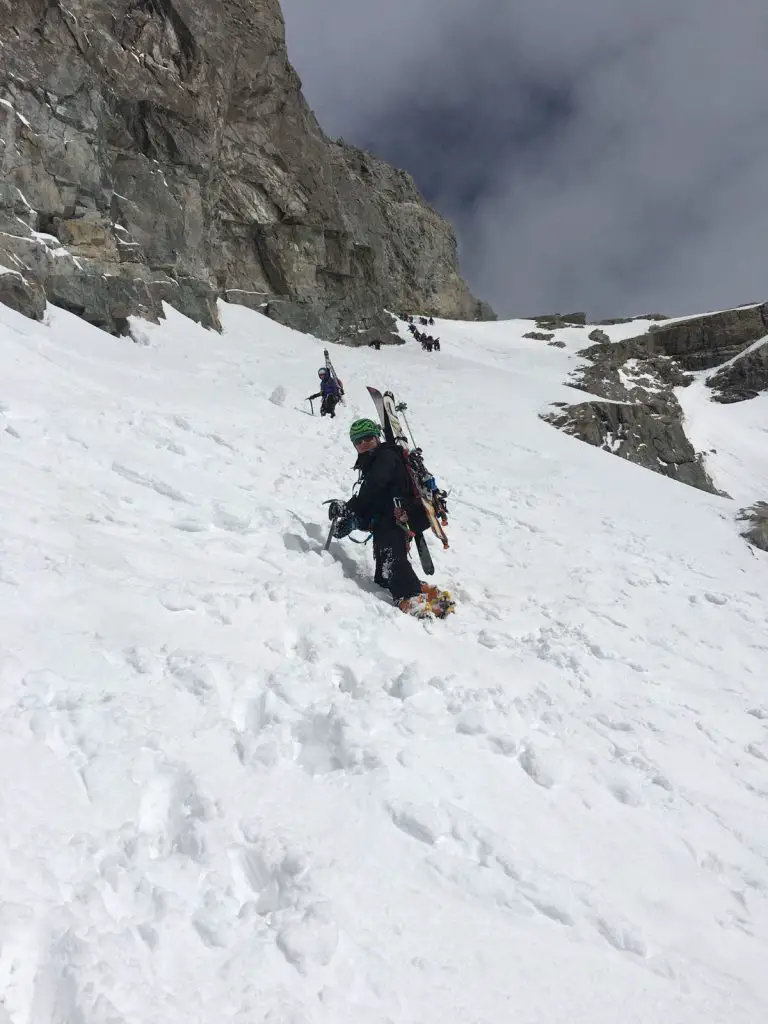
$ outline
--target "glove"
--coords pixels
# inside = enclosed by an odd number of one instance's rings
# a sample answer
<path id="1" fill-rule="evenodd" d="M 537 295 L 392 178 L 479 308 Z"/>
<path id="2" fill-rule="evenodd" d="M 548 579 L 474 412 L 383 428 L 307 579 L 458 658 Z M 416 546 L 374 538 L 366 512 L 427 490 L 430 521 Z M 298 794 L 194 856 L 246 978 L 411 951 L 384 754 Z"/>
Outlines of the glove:
<path id="1" fill-rule="evenodd" d="M 346 537 L 354 530 L 358 528 L 357 520 L 355 516 L 348 512 L 337 520 L 334 529 L 334 536 L 339 539 Z"/>
<path id="2" fill-rule="evenodd" d="M 328 502 L 328 517 L 330 521 L 342 517 L 346 514 L 348 514 L 345 501 L 335 499 Z"/>

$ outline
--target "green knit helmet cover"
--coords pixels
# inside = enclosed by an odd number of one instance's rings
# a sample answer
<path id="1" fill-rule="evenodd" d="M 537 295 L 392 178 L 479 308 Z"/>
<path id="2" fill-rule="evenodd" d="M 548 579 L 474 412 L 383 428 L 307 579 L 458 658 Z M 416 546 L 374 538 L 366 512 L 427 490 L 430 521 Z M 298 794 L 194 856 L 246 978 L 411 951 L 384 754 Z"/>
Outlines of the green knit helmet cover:
<path id="1" fill-rule="evenodd" d="M 372 420 L 367 418 L 363 418 L 354 421 L 350 427 L 349 434 L 351 442 L 355 444 L 363 438 L 373 436 L 379 437 L 381 433 L 381 426 Z"/>

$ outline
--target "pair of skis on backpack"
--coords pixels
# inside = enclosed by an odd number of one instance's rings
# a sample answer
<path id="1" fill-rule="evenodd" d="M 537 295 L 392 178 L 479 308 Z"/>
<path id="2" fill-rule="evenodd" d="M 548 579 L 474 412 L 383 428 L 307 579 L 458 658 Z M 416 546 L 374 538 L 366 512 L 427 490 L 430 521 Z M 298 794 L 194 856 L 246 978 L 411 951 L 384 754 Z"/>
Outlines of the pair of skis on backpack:
<path id="1" fill-rule="evenodd" d="M 411 484 L 414 498 L 421 500 L 431 529 L 446 550 L 449 545 L 445 529 L 448 519 L 446 493 L 438 488 L 434 478 L 425 466 L 421 449 L 415 445 L 405 414 L 406 407 L 405 403 L 396 404 L 394 396 L 390 391 L 382 393 L 369 385 L 368 390 L 376 406 L 385 437 L 385 441 L 396 444 L 401 451 Z M 399 603 L 401 611 L 421 619 L 445 618 L 455 611 L 455 603 L 450 593 L 422 582 L 420 594 Z M 403 524 L 414 539 L 424 573 L 429 576 L 435 574 L 434 564 L 423 533 L 410 531 L 406 520 Z M 399 415 L 401 411 L 411 438 L 411 446 L 401 423 Z"/>
<path id="2" fill-rule="evenodd" d="M 369 386 L 368 390 L 376 406 L 386 442 L 395 444 L 400 450 L 412 489 L 414 499 L 421 502 L 431 529 L 446 550 L 449 545 L 445 529 L 448 521 L 447 496 L 446 492 L 438 488 L 434 478 L 425 466 L 421 449 L 413 443 L 409 446 L 408 437 L 404 431 L 398 414 L 407 410 L 405 403 L 396 404 L 394 395 L 389 391 L 382 393 L 377 389 Z M 455 603 L 448 591 L 442 591 L 431 585 L 422 582 L 421 592 L 414 597 L 399 602 L 400 610 L 418 618 L 443 618 L 455 611 Z M 404 508 L 400 517 L 395 508 L 395 515 L 415 543 L 423 571 L 428 577 L 434 574 L 435 568 L 423 533 L 411 531 Z M 325 545 L 325 551 L 329 548 L 336 526 L 334 517 Z M 409 434 L 410 427 L 405 419 Z"/>
<path id="3" fill-rule="evenodd" d="M 343 401 L 344 397 L 344 390 L 343 383 L 337 374 L 331 360 L 328 349 L 324 349 L 324 355 L 325 367 L 331 378 L 339 386 L 340 401 Z"/>
<path id="4" fill-rule="evenodd" d="M 415 444 L 411 446 L 397 413 L 406 411 L 405 403 L 396 404 L 393 393 L 389 391 L 383 393 L 369 385 L 368 390 L 375 405 L 387 442 L 396 444 L 401 451 L 413 490 L 414 496 L 422 502 L 431 529 L 445 549 L 450 545 L 444 528 L 447 524 L 446 493 L 438 488 L 433 477 L 425 467 L 421 450 Z M 421 564 L 426 575 L 433 575 L 436 570 L 423 533 L 416 533 L 414 539 Z"/>

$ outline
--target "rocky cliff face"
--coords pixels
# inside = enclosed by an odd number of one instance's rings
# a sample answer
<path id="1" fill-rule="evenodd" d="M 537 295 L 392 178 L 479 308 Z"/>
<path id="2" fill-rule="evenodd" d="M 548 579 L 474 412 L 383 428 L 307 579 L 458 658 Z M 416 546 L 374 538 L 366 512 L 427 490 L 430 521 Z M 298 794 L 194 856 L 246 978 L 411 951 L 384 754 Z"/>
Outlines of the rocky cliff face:
<path id="1" fill-rule="evenodd" d="M 472 297 L 457 271 L 455 238 L 449 225 L 422 200 L 409 176 L 363 152 L 327 140 L 301 95 L 300 83 L 287 58 L 282 17 L 276 0 L 0 0 L 0 263 L 15 274 L 0 289 L 34 315 L 42 285 L 49 299 L 116 333 L 131 313 L 158 316 L 163 299 L 206 324 L 216 325 L 216 296 L 258 307 L 280 321 L 334 339 L 379 326 L 384 308 L 471 319 L 493 317 L 489 308 Z"/>
<path id="2" fill-rule="evenodd" d="M 768 552 L 768 502 L 760 502 L 740 511 L 737 518 L 743 523 L 742 534 L 751 544 L 763 550 Z"/>
<path id="3" fill-rule="evenodd" d="M 579 353 L 588 361 L 568 384 L 599 398 L 565 406 L 545 415 L 548 422 L 588 443 L 599 446 L 633 462 L 700 489 L 718 493 L 702 461 L 685 434 L 682 411 L 673 389 L 691 384 L 691 372 L 713 370 L 717 371 L 705 379 L 715 402 L 745 401 L 768 389 L 768 303 L 734 309 L 651 325 L 645 333 L 620 342 L 611 342 L 605 332 L 596 328 L 588 337 L 597 343 Z M 568 320 L 555 317 L 548 320 L 558 329 Z M 765 531 L 764 516 L 759 528 Z"/>

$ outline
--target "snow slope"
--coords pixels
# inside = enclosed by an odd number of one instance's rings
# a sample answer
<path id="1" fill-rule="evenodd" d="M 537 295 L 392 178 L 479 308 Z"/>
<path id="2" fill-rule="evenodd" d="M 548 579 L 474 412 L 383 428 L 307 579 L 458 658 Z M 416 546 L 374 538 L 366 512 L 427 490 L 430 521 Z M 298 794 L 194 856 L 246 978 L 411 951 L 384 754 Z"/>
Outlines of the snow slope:
<path id="1" fill-rule="evenodd" d="M 225 335 L 209 334 L 171 310 L 162 326 L 134 323 L 135 339 L 115 339 L 54 308 L 42 326 L 0 307 L 0 1017 L 3 1024 L 591 1024 L 756 1024 L 768 1015 L 768 562 L 736 536 L 730 503 L 652 474 L 561 434 L 536 417 L 546 403 L 570 398 L 562 386 L 584 334 L 570 329 L 564 351 L 521 338 L 530 323 L 436 324 L 444 351 L 429 355 L 412 343 L 394 350 L 332 350 L 349 399 L 335 422 L 307 415 L 323 345 L 239 307 L 222 307 Z M 327 526 L 321 501 L 349 493 L 354 477 L 346 430 L 352 417 L 373 412 L 364 385 L 388 386 L 409 403 L 409 419 L 439 480 L 452 488 L 451 551 L 434 550 L 439 582 L 455 590 L 459 613 L 445 623 L 424 624 L 400 615 L 373 584 L 369 550 L 344 541 L 320 552 Z"/>
<path id="2" fill-rule="evenodd" d="M 693 374 L 694 384 L 675 390 L 684 412 L 686 433 L 696 449 L 703 453 L 708 471 L 718 487 L 727 493 L 743 507 L 768 498 L 768 393 L 761 394 L 751 400 L 728 404 L 720 404 L 712 400 L 712 389 L 706 386 L 706 380 L 722 368 L 719 367 Z M 738 356 L 721 365 L 727 366 L 768 342 L 765 338 L 756 342 Z"/>

